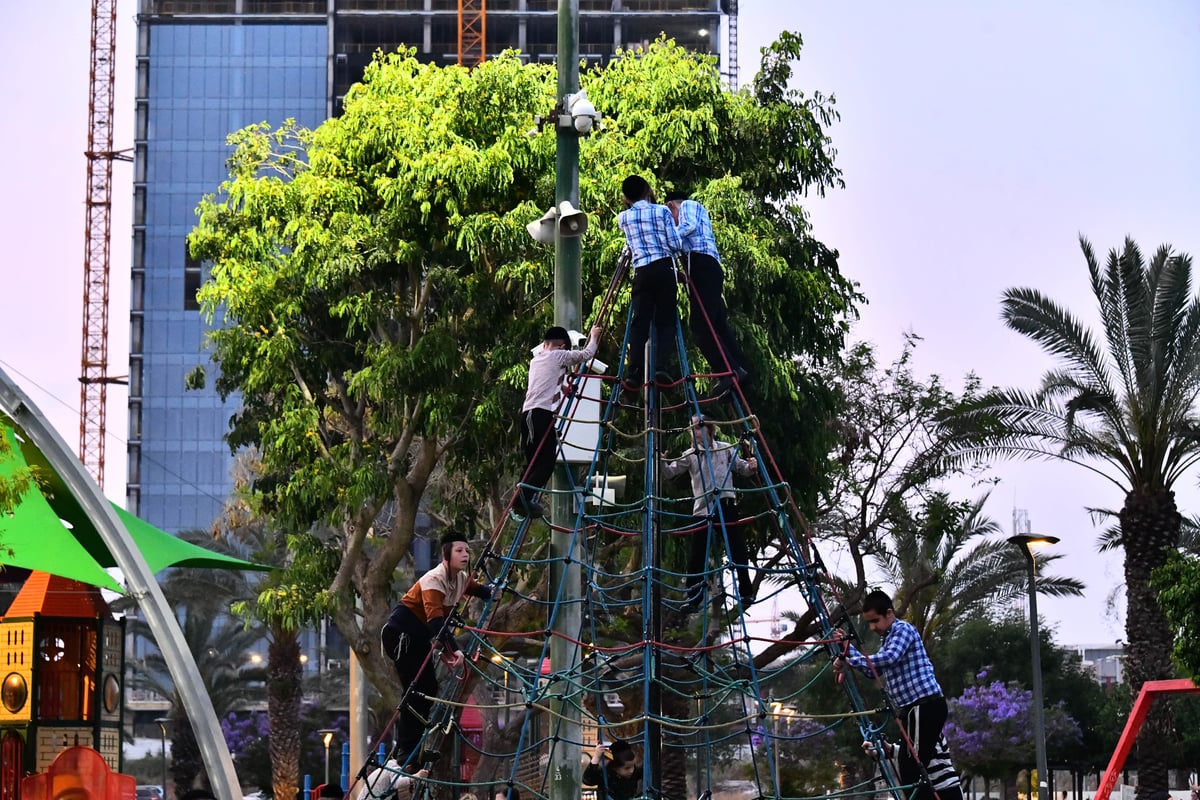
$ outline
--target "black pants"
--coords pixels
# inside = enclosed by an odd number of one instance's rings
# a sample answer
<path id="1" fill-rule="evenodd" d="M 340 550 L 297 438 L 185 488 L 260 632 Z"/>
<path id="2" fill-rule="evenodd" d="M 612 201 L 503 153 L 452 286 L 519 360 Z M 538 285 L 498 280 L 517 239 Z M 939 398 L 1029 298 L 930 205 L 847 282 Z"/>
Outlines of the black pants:
<path id="1" fill-rule="evenodd" d="M 739 594 L 743 597 L 750 596 L 753 587 L 748 568 L 749 556 L 741 525 L 733 524 L 738 518 L 736 506 L 732 499 L 721 499 L 721 516 L 714 514 L 711 518 L 714 538 L 727 542 L 729 558 L 736 566 Z M 701 526 L 696 532 L 689 534 L 690 541 L 687 586 L 690 590 L 704 583 L 707 570 L 709 517 L 692 517 L 692 525 Z"/>
<path id="2" fill-rule="evenodd" d="M 745 358 L 728 323 L 726 306 L 723 297 L 723 270 L 720 262 L 707 254 L 692 253 L 687 256 L 688 272 L 690 280 L 689 291 L 690 308 L 689 327 L 700 351 L 708 362 L 712 371 L 719 373 L 746 369 Z"/>
<path id="3" fill-rule="evenodd" d="M 673 372 L 678 362 L 674 336 L 678 318 L 676 299 L 676 280 L 673 259 L 665 258 L 635 269 L 633 275 L 631 299 L 632 317 L 630 324 L 626 378 L 629 382 L 640 383 L 645 379 L 644 358 L 652 324 L 655 334 L 656 358 L 655 370 Z"/>
<path id="4" fill-rule="evenodd" d="M 520 424 L 521 442 L 527 461 L 523 482 L 537 489 L 529 488 L 522 488 L 522 498 L 527 502 L 532 502 L 537 494 L 537 490 L 543 488 L 552 476 L 557 459 L 558 447 L 557 431 L 554 425 L 554 416 L 551 410 L 536 408 L 522 412 Z"/>
<path id="5" fill-rule="evenodd" d="M 386 623 L 381 632 L 381 642 L 384 653 L 391 659 L 407 694 L 406 700 L 402 705 L 397 734 L 398 746 L 394 758 L 403 765 L 419 746 L 433 707 L 432 698 L 438 695 L 439 690 L 434 661 L 430 654 L 433 640 L 428 628 L 412 614 L 405 614 L 398 625 L 392 622 Z"/>
<path id="6" fill-rule="evenodd" d="M 936 800 L 932 787 L 922 779 L 922 765 L 928 765 L 934 755 L 938 738 L 942 735 L 942 730 L 947 719 L 948 709 L 945 697 L 937 696 L 922 699 L 902 709 L 900 722 L 912 744 L 920 763 L 915 760 L 907 741 L 899 742 L 899 768 L 901 780 L 908 785 L 917 785 L 916 800 Z"/>

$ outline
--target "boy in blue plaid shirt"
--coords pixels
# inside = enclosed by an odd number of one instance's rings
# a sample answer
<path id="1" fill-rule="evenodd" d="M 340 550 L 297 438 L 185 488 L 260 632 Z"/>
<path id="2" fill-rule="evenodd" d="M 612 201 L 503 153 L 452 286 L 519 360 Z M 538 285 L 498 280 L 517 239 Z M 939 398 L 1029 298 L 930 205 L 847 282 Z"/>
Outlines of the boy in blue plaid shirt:
<path id="1" fill-rule="evenodd" d="M 873 590 L 864 598 L 862 615 L 869 628 L 881 637 L 881 649 L 869 659 L 846 639 L 844 631 L 838 630 L 834 636 L 843 642 L 844 653 L 834 661 L 835 672 L 840 675 L 848 664 L 869 677 L 877 676 L 883 681 L 885 691 L 896 707 L 907 740 L 899 742 L 899 763 L 901 779 L 907 784 L 917 786 L 917 800 L 936 800 L 933 789 L 922 773 L 932 774 L 933 761 L 948 713 L 947 704 L 918 631 L 913 625 L 897 618 L 891 598 L 882 590 Z"/>
<path id="2" fill-rule="evenodd" d="M 618 223 L 632 256 L 633 279 L 631 301 L 632 307 L 625 384 L 634 390 L 645 382 L 644 352 L 652 324 L 656 335 L 657 357 L 655 377 L 659 383 L 670 383 L 678 362 L 674 340 L 677 323 L 675 256 L 683 251 L 682 241 L 668 207 L 656 203 L 650 186 L 644 178 L 634 175 L 626 178 L 621 185 L 626 209 L 618 215 Z"/>

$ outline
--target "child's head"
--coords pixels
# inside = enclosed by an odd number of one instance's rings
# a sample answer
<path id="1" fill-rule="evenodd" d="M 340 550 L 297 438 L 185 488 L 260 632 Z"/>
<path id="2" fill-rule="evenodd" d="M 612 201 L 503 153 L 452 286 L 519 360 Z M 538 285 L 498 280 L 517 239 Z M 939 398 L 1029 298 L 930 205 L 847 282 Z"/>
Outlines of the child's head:
<path id="1" fill-rule="evenodd" d="M 705 446 L 715 441 L 717 428 L 716 422 L 701 415 L 694 415 L 692 418 L 691 432 L 693 443 L 698 446 Z"/>
<path id="2" fill-rule="evenodd" d="M 546 331 L 543 337 L 543 346 L 547 349 L 568 349 L 570 346 L 570 340 L 568 331 L 564 328 L 560 326 L 553 326 Z"/>
<path id="3" fill-rule="evenodd" d="M 629 742 L 622 740 L 615 740 L 609 748 L 611 759 L 607 767 L 611 771 L 624 778 L 632 777 L 636 769 L 636 754 Z"/>
<path id="4" fill-rule="evenodd" d="M 638 175 L 630 175 L 622 182 L 622 193 L 625 203 L 630 206 L 639 201 L 648 199 L 652 193 L 650 185 L 645 179 Z"/>

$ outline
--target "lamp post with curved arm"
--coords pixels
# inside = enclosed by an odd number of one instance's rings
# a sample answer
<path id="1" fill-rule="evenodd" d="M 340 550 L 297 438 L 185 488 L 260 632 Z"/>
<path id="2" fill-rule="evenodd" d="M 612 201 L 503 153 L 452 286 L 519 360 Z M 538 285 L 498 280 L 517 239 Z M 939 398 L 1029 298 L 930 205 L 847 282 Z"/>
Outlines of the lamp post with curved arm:
<path id="1" fill-rule="evenodd" d="M 161 748 L 162 796 L 161 800 L 166 800 L 168 792 L 167 763 L 165 746 L 166 744 L 167 726 L 172 724 L 173 720 L 169 717 L 161 717 L 154 720 L 159 725 L 161 734 Z"/>
<path id="2" fill-rule="evenodd" d="M 329 761 L 330 755 L 330 748 L 334 735 L 338 732 L 334 729 L 321 729 L 316 732 L 321 735 L 323 743 L 325 755 L 324 785 L 328 786 L 330 778 L 330 765 Z"/>
<path id="3" fill-rule="evenodd" d="M 1037 776 L 1037 788 L 1039 800 L 1049 800 L 1049 780 L 1045 737 L 1044 706 L 1042 683 L 1042 670 L 1040 658 L 1040 639 L 1037 607 L 1036 562 L 1033 550 L 1039 546 L 1053 545 L 1059 541 L 1057 537 L 1026 534 L 1011 536 L 1008 541 L 1018 547 L 1026 558 L 1028 570 L 1030 632 L 1032 665 L 1033 719 Z"/>

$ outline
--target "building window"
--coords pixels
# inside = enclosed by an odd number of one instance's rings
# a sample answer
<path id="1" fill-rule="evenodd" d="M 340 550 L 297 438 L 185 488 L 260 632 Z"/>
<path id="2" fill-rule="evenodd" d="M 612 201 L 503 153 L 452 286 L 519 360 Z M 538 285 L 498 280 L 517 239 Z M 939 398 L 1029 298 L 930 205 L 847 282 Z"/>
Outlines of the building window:
<path id="1" fill-rule="evenodd" d="M 192 258 L 185 242 L 184 265 L 184 289 L 183 306 L 185 310 L 198 311 L 200 307 L 197 298 L 197 294 L 202 282 L 201 262 Z"/>

